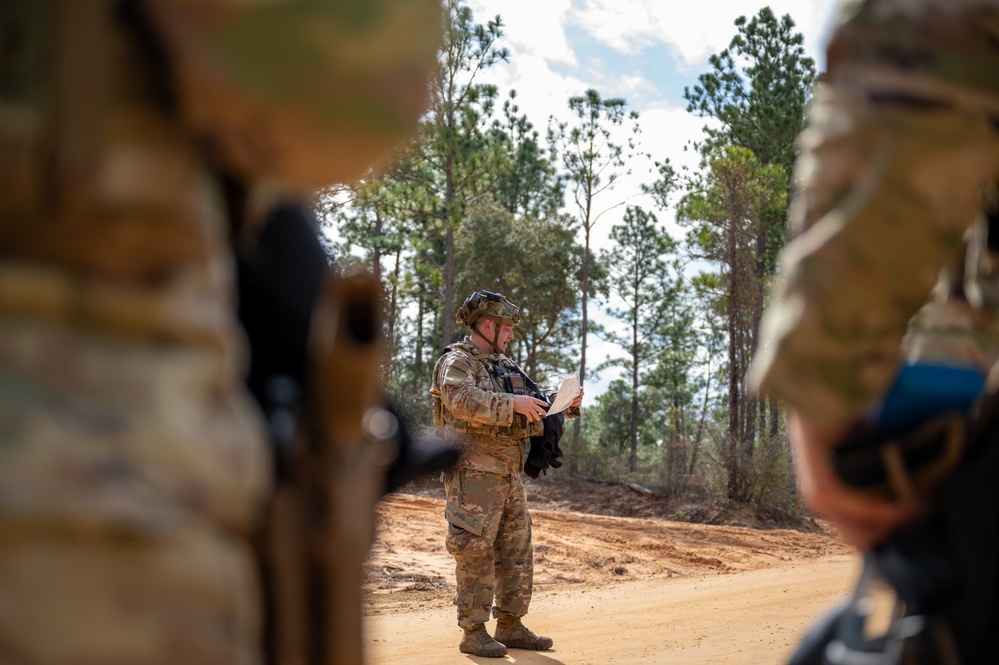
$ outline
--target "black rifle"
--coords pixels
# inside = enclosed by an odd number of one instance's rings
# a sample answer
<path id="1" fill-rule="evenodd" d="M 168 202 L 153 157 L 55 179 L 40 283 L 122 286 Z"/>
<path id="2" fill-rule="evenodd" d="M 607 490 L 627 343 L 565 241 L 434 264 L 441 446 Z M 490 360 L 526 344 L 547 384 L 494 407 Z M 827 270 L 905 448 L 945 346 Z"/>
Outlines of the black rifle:
<path id="1" fill-rule="evenodd" d="M 909 432 L 868 431 L 834 450 L 832 464 L 843 481 L 857 490 L 898 497 L 915 495 L 930 498 L 933 507 L 926 516 L 890 535 L 886 541 L 864 555 L 863 571 L 850 600 L 818 622 L 805 637 L 789 665 L 993 665 L 999 661 L 999 477 L 999 422 L 992 413 L 999 408 L 999 398 L 991 397 L 975 415 L 946 413 Z M 890 603 L 888 624 L 872 633 L 879 599 Z"/>
<path id="2" fill-rule="evenodd" d="M 309 212 L 295 205 L 274 209 L 254 241 L 238 253 L 241 318 L 250 344 L 251 362 L 248 384 L 270 426 L 277 478 L 258 543 L 265 607 L 265 654 L 270 665 L 321 665 L 362 662 L 361 593 L 364 560 L 374 536 L 375 504 L 381 496 L 414 478 L 457 462 L 457 449 L 436 440 L 415 440 L 386 400 L 378 381 L 380 361 L 380 286 L 371 275 L 338 276 L 329 267 Z"/>

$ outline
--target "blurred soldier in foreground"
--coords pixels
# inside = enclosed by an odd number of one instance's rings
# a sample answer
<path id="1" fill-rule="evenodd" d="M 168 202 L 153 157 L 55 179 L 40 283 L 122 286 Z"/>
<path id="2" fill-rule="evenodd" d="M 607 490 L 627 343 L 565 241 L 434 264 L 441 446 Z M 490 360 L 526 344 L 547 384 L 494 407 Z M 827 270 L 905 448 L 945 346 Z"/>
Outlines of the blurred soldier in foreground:
<path id="1" fill-rule="evenodd" d="M 447 347 L 434 368 L 432 387 L 435 426 L 445 439 L 456 444 L 462 453 L 456 468 L 445 473 L 447 534 L 446 547 L 456 560 L 457 593 L 455 599 L 459 626 L 465 631 L 458 647 L 462 652 L 484 657 L 503 657 L 509 648 L 540 650 L 552 648 L 553 639 L 535 634 L 520 622 L 529 609 L 533 582 L 533 549 L 526 493 L 520 477 L 522 470 L 536 477 L 549 466 L 560 467 L 558 442 L 564 417 L 562 413 L 546 416 L 550 401 L 504 352 L 514 336 L 514 328 L 520 321 L 519 309 L 503 296 L 485 290 L 471 294 L 457 312 L 456 321 L 471 328 L 471 336 Z M 491 612 L 497 620 L 495 639 L 484 629 Z M 578 417 L 582 393 L 567 411 L 570 417 Z M 532 438 L 532 452 L 527 456 L 527 439 Z"/>
<path id="2" fill-rule="evenodd" d="M 996 355 L 996 249 L 999 245 L 992 185 L 999 175 L 999 2 L 979 0 L 872 0 L 844 2 L 842 22 L 829 42 L 827 84 L 817 92 L 798 165 L 800 188 L 790 222 L 797 237 L 782 254 L 783 280 L 763 320 L 760 351 L 750 379 L 759 387 L 789 404 L 789 432 L 804 496 L 816 511 L 834 521 L 848 541 L 866 554 L 865 580 L 885 579 L 898 598 L 887 633 L 864 632 L 863 583 L 849 610 L 823 626 L 822 647 L 800 655 L 796 663 L 995 663 L 999 657 L 996 563 L 999 559 L 998 426 L 993 397 L 972 408 Z M 934 301 L 921 310 L 942 273 Z M 938 412 L 927 424 L 920 417 Z"/>
<path id="3" fill-rule="evenodd" d="M 280 191 L 299 207 L 312 188 L 357 176 L 409 132 L 425 108 L 427 82 L 438 44 L 440 8 L 434 0 L 269 1 L 189 0 L 5 0 L 0 6 L 0 590 L 0 662 L 40 664 L 261 663 L 261 590 L 251 542 L 271 493 L 273 457 L 266 443 L 264 419 L 243 388 L 246 359 L 236 314 L 233 246 L 248 245 L 275 216 L 261 190 Z M 358 568 L 370 535 L 372 498 L 382 492 L 389 458 L 368 453 L 370 441 L 393 436 L 384 418 L 361 425 L 364 410 L 379 403 L 373 377 L 376 294 L 369 281 L 330 280 L 313 273 L 316 312 L 311 323 L 307 402 L 317 414 L 310 427 L 327 446 L 309 454 L 319 505 L 310 514 L 292 513 L 316 539 L 297 561 L 279 548 L 266 548 L 265 560 L 284 557 L 294 568 L 314 567 L 329 585 L 306 588 L 319 630 L 304 630 L 302 616 L 282 615 L 281 635 L 270 635 L 272 657 L 283 662 L 359 662 Z M 338 507 L 331 477 L 352 477 L 365 491 L 351 506 Z M 277 608 L 289 593 L 296 604 L 303 590 L 271 585 L 266 594 Z M 345 525 L 335 513 L 358 508 L 355 522 Z M 330 524 L 337 524 L 339 552 L 330 543 Z M 338 593 L 349 601 L 339 606 L 329 596 Z"/>

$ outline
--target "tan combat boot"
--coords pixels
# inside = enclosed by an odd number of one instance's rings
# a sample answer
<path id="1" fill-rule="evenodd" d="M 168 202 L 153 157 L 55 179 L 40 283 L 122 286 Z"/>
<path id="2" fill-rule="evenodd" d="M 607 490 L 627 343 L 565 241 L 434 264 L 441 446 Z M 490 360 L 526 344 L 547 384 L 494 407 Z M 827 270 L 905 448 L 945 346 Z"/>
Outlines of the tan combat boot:
<path id="1" fill-rule="evenodd" d="M 466 629 L 458 647 L 461 652 L 482 657 L 493 658 L 499 658 L 507 655 L 507 648 L 492 638 L 488 633 L 483 624 L 477 624 L 473 629 Z"/>
<path id="2" fill-rule="evenodd" d="M 519 617 L 505 617 L 498 620 L 495 636 L 495 640 L 509 648 L 514 648 L 530 650 L 546 650 L 552 648 L 553 640 L 549 637 L 536 635 L 532 631 L 522 624 Z"/>

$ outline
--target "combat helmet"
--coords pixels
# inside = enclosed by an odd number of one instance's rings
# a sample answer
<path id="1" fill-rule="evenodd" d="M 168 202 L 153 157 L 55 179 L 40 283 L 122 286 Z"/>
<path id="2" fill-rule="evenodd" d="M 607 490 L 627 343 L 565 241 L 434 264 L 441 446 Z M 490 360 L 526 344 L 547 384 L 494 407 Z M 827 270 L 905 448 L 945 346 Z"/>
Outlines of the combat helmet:
<path id="1" fill-rule="evenodd" d="M 503 295 L 481 289 L 469 295 L 456 313 L 456 323 L 463 324 L 474 329 L 475 322 L 481 317 L 486 317 L 492 319 L 499 325 L 510 325 L 515 326 L 519 324 L 520 318 L 519 308 Z"/>
<path id="2" fill-rule="evenodd" d="M 520 321 L 520 314 L 519 309 L 503 295 L 481 289 L 469 295 L 456 313 L 456 323 L 467 325 L 472 330 L 481 334 L 474 324 L 481 318 L 488 318 L 496 322 L 496 330 L 490 343 L 494 351 L 498 352 L 497 343 L 499 332 L 499 327 L 504 325 L 517 326 Z"/>

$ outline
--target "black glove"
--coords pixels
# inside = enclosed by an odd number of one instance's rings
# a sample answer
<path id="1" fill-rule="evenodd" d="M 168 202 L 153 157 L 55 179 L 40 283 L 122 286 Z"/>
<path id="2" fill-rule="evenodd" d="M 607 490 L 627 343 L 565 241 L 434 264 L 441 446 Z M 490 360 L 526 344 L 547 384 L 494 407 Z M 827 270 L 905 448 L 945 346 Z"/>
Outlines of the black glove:
<path id="1" fill-rule="evenodd" d="M 564 456 L 558 444 L 563 432 L 564 415 L 560 413 L 546 416 L 541 420 L 545 430 L 541 436 L 531 437 L 531 445 L 524 466 L 524 472 L 530 477 L 535 479 L 548 468 L 558 468 L 563 465 L 559 458 Z"/>

